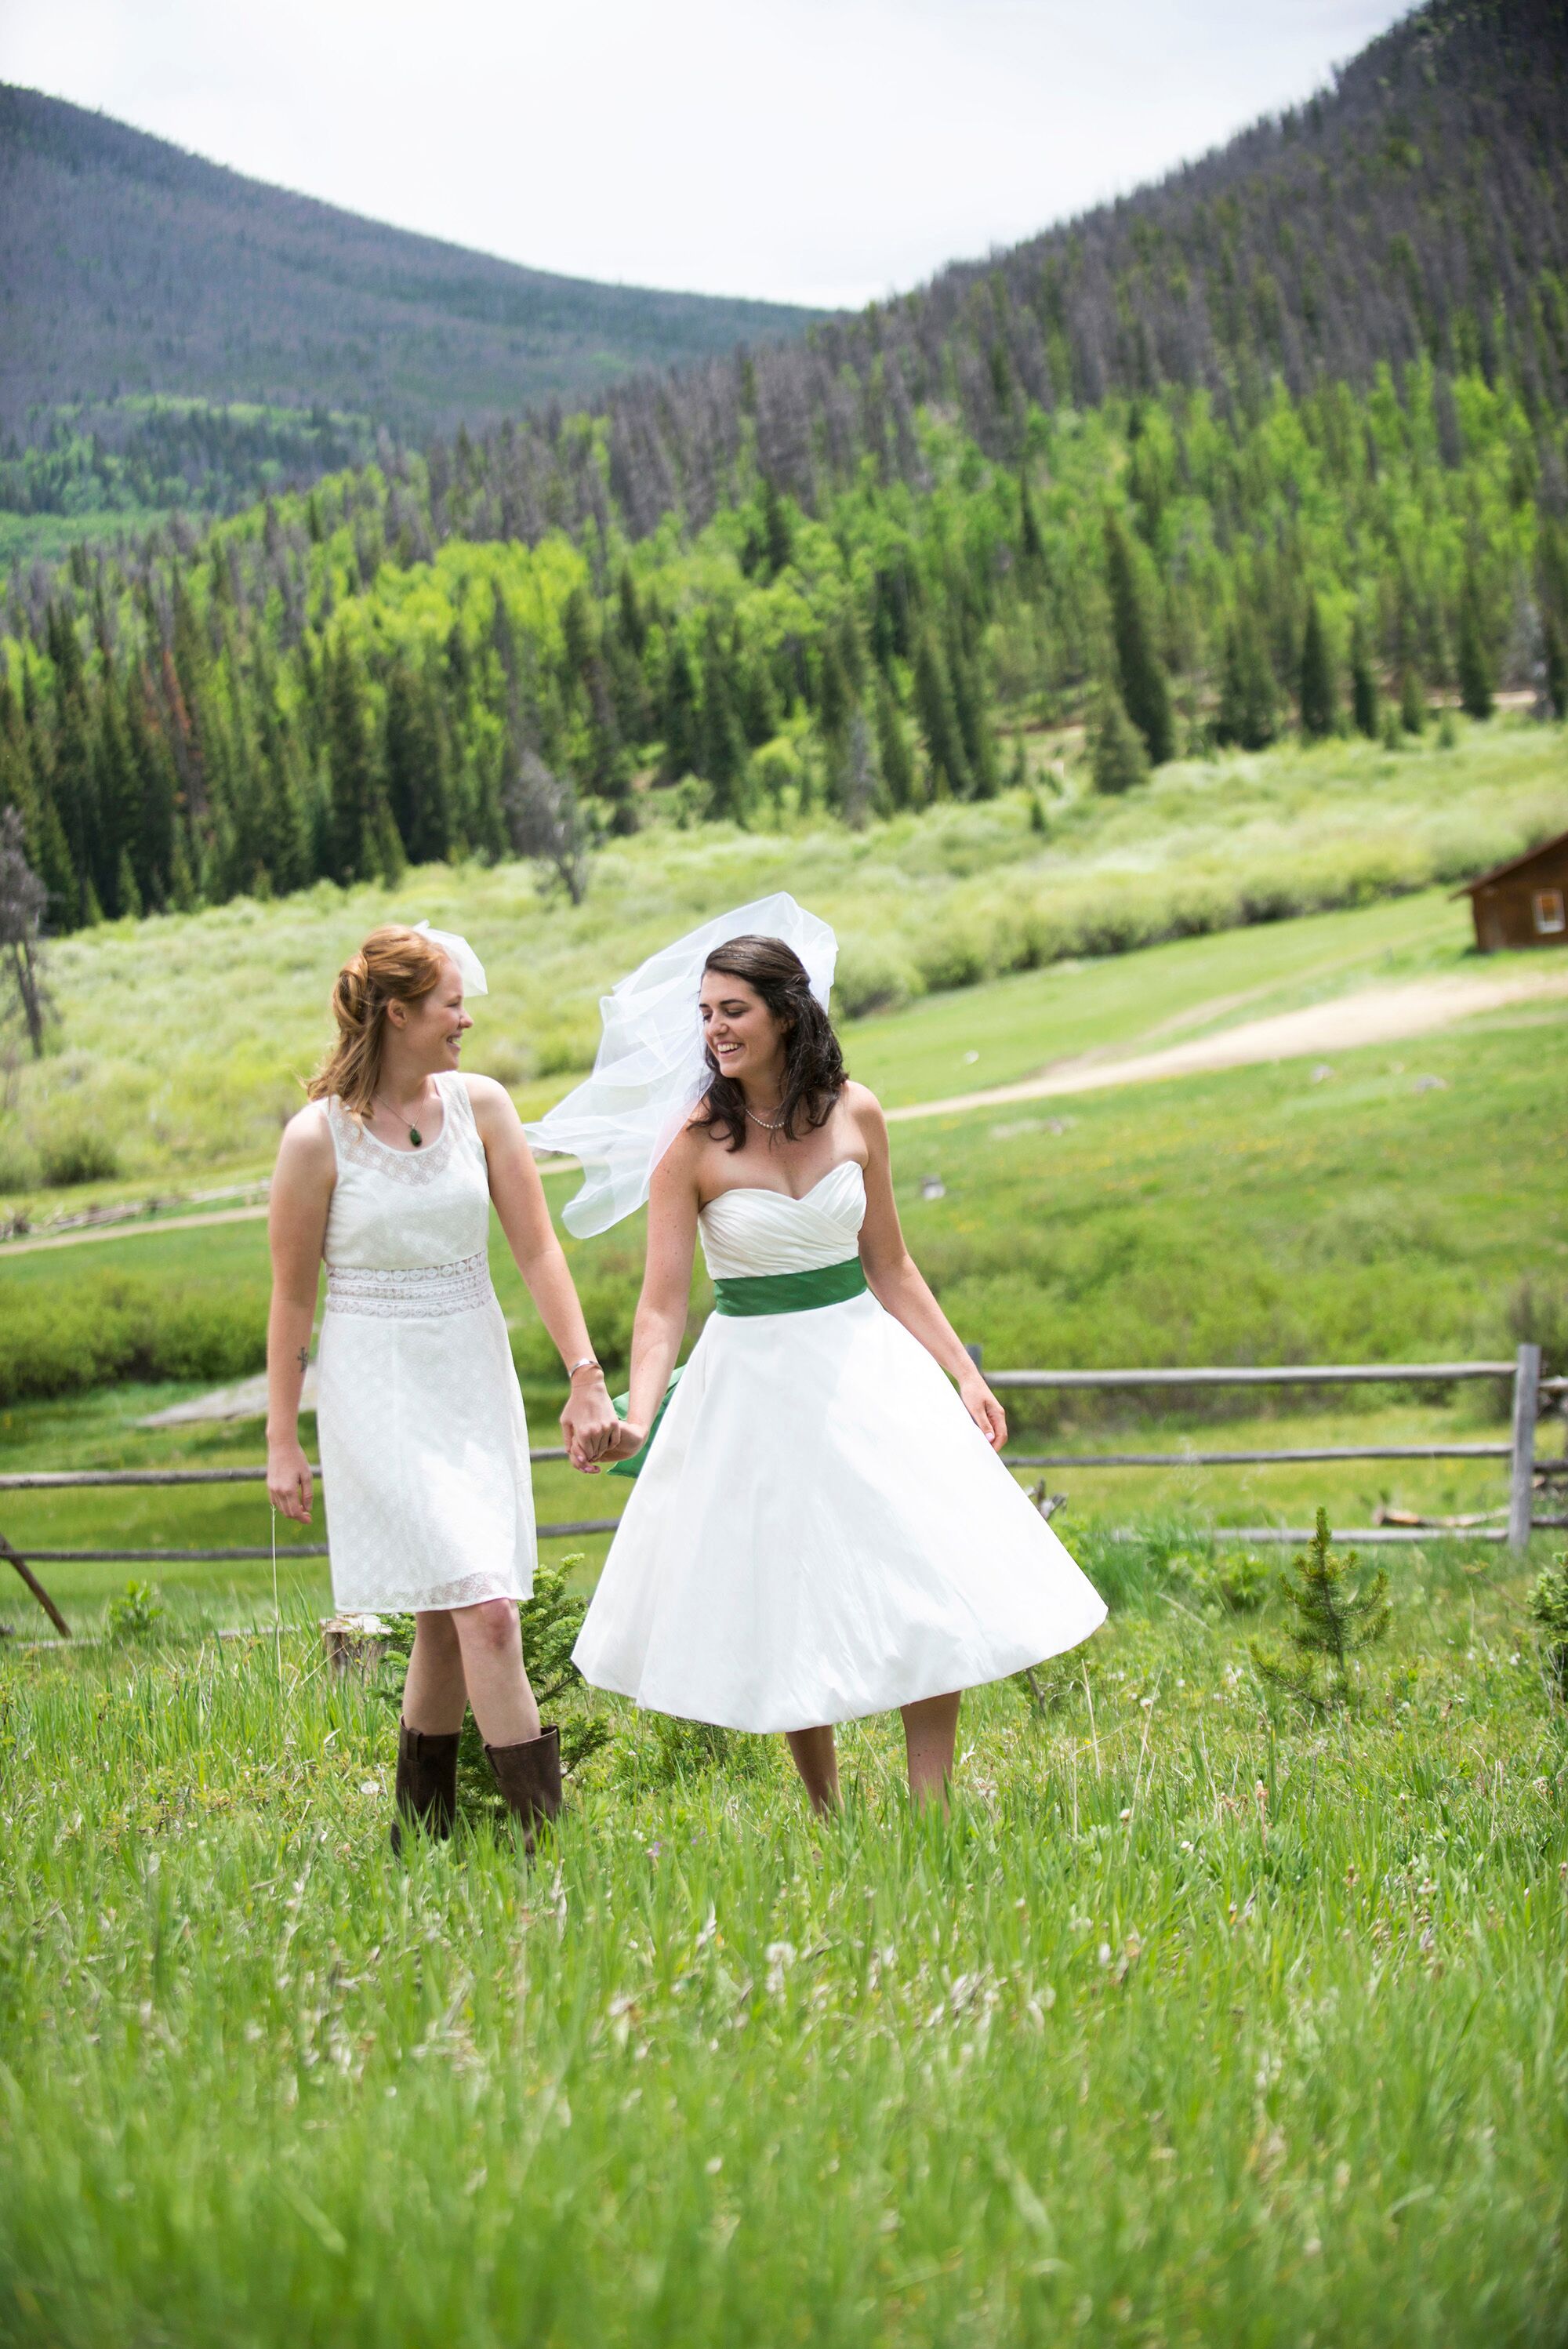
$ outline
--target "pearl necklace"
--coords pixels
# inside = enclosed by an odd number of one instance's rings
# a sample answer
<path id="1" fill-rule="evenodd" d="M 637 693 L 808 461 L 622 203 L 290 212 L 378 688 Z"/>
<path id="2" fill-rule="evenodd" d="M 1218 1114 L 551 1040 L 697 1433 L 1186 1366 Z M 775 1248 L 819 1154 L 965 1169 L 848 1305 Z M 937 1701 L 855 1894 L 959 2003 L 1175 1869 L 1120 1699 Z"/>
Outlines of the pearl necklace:
<path id="1" fill-rule="evenodd" d="M 757 1114 L 747 1106 L 745 1112 L 748 1119 L 763 1130 L 771 1133 L 781 1131 L 786 1121 L 782 1118 L 770 1122 Z"/>

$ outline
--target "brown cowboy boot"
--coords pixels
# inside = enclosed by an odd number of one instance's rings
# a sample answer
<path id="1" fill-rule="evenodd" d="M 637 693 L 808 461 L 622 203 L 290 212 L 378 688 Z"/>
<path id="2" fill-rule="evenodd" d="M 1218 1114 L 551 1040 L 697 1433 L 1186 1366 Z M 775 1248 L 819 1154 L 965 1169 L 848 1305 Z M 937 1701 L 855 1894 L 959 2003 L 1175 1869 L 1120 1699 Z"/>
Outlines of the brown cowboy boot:
<path id="1" fill-rule="evenodd" d="M 457 1768 L 460 1733 L 449 1734 L 424 1733 L 411 1729 L 400 1719 L 395 1794 L 395 1815 L 389 1837 L 395 1855 L 402 1850 L 404 1825 L 421 1827 L 440 1840 L 450 1837 L 455 1820 Z"/>
<path id="2" fill-rule="evenodd" d="M 502 1747 L 486 1745 L 486 1754 L 508 1807 L 521 1826 L 525 1847 L 531 1855 L 534 1849 L 536 1824 L 555 1818 L 562 1806 L 559 1735 L 557 1727 L 548 1726 L 533 1740 Z"/>

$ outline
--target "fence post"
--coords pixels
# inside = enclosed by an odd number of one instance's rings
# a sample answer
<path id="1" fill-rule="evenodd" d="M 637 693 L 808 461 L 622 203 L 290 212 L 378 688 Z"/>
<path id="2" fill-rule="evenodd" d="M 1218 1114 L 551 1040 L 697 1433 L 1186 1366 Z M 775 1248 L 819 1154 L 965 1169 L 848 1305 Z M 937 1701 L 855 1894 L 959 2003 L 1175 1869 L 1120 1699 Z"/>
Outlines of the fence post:
<path id="1" fill-rule="evenodd" d="M 983 1367 L 983 1345 L 978 1342 L 966 1343 L 964 1350 L 977 1369 Z"/>
<path id="2" fill-rule="evenodd" d="M 69 1640 L 72 1636 L 67 1623 L 52 1599 L 32 1571 L 26 1561 L 4 1537 L 0 1535 L 0 1557 L 8 1559 L 65 1640 Z"/>
<path id="3" fill-rule="evenodd" d="M 1509 1547 L 1517 1554 L 1528 1547 L 1532 1515 L 1535 1437 L 1538 1413 L 1542 1350 L 1537 1344 L 1522 1344 L 1517 1350 L 1513 1387 L 1509 1537 Z"/>

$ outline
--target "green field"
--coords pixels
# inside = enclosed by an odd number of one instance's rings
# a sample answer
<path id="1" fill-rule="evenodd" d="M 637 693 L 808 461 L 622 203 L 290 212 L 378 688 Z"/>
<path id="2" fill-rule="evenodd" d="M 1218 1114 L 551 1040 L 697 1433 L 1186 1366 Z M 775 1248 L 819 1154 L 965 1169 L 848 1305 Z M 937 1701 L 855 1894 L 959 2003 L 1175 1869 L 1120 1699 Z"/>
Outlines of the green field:
<path id="1" fill-rule="evenodd" d="M 542 1111 L 593 1058 L 600 993 L 647 951 L 713 912 L 785 886 L 835 923 L 843 939 L 837 1007 L 857 1072 L 902 1100 L 1015 1074 L 1088 1045 L 1136 1040 L 1175 1012 L 1262 984 L 1310 994 L 1377 976 L 1385 951 L 1403 971 L 1464 952 L 1467 917 L 1439 888 L 1568 823 L 1562 730 L 1502 719 L 1395 753 L 1350 741 L 1171 764 L 1146 789 L 1110 802 L 1083 789 L 1075 767 L 1062 798 L 1028 790 L 849 831 L 836 824 L 779 832 L 657 829 L 602 851 L 583 907 L 542 898 L 530 867 L 425 867 L 396 890 L 319 888 L 279 904 L 241 900 L 197 915 L 102 926 L 58 942 L 51 957 L 61 1020 L 58 1050 L 19 1071 L 0 1119 L 0 1206 L 57 1206 L 43 1185 L 46 1157 L 85 1135 L 111 1149 L 119 1177 L 82 1187 L 74 1199 L 200 1185 L 263 1170 L 326 1040 L 325 999 L 336 965 L 377 920 L 425 916 L 468 932 L 488 967 L 492 993 L 480 1004 L 469 1062 L 511 1085 L 526 1115 Z M 1341 907 L 1365 910 L 1316 931 L 1284 918 Z M 958 1052 L 932 1080 L 930 1039 Z M 1171 938 L 1163 962 L 1132 951 Z M 1053 746 L 1041 736 L 1030 744 L 1037 764 Z M 985 1051 L 993 1019 L 1001 1059 Z M 1090 957 L 1096 976 L 1063 968 Z M 923 1013 L 901 1027 L 901 1004 Z M 985 985 L 1017 974 L 993 998 Z"/>
<path id="2" fill-rule="evenodd" d="M 963 1336 L 983 1343 L 989 1368 L 1505 1358 L 1522 1336 L 1542 1338 L 1555 1366 L 1568 1355 L 1568 1246 L 1560 1217 L 1565 1137 L 1563 1106 L 1540 1080 L 1565 1016 L 1551 1004 L 1496 1012 L 1404 1047 L 1343 1053 L 1323 1079 L 1305 1060 L 923 1121 L 893 1129 L 896 1186 L 911 1244 Z M 1484 1385 L 1441 1392 L 1361 1388 L 1313 1396 L 1186 1395 L 1154 1415 L 1135 1398 L 1008 1396 L 1018 1452 L 1503 1439 L 1505 1398 Z M 266 1278 L 264 1226 L 251 1223 L 160 1231 L 0 1258 L 0 1355 L 25 1367 L 30 1333 L 103 1318 L 131 1285 L 183 1323 L 241 1310 L 259 1365 Z M 1048 1472 L 1050 1488 L 1069 1493 L 1068 1527 L 1168 1513 L 1186 1523 L 1305 1523 L 1320 1499 L 1340 1523 L 1366 1524 L 1380 1502 L 1444 1516 L 1501 1505 L 1498 1464 L 1398 1462 L 1256 1468 Z M 1250 943 L 1257 987 L 1338 983 L 1347 967 L 1454 952 L 1450 910 L 1415 901 L 1153 951 L 1097 968 L 1132 1013 L 1223 999 L 1224 959 Z M 10 1470 L 260 1462 L 260 1423 L 147 1432 L 136 1421 L 201 1386 L 190 1381 L 13 1401 L 0 1412 L 0 1465 Z M 21 1547 L 261 1547 L 270 1537 L 261 1493 L 241 1489 L 5 1495 L 0 1530 Z M 887 1075 L 947 1080 L 932 1030 L 981 1036 L 1000 1076 L 1028 1046 L 1014 1008 L 1033 990 L 1071 990 L 1090 975 L 1047 972 L 923 1003 L 862 1031 L 887 1050 Z M 637 1221 L 600 1241 L 567 1244 L 598 1345 L 612 1366 L 624 1366 L 640 1268 Z M 209 1624 L 271 1619 L 271 1564 L 157 1571 L 182 1619 Z M 538 1444 L 553 1440 L 557 1370 L 515 1272 L 497 1247 L 493 1258 Z M 625 1486 L 547 1464 L 539 1471 L 540 1517 L 552 1522 L 617 1512 Z M 46 1577 L 79 1629 L 91 1630 L 131 1568 L 57 1565 Z M 284 1535 L 283 1598 L 292 1618 L 325 1611 L 325 1568 L 289 1560 Z M 1114 1003 L 1096 1027 L 1087 988 L 1075 1048 L 1116 1030 Z M 708 1303 L 701 1275 L 693 1285 L 693 1334 Z M 548 1185 L 557 1208 L 573 1184 L 563 1174 Z"/>
<path id="3" fill-rule="evenodd" d="M 776 1740 L 706 1741 L 579 1693 L 613 1738 L 574 1777 L 561 1838 L 531 1871 L 484 1815 L 400 1869 L 385 1850 L 395 1694 L 331 1681 L 315 1631 L 331 1599 L 324 1560 L 249 1564 L 42 1564 L 78 1640 L 60 1650 L 18 1580 L 0 1599 L 0 2342 L 89 2349 L 102 2343 L 498 2349 L 515 2344 L 909 2344 L 1373 2343 L 1408 2349 L 1558 2340 L 1566 2281 L 1568 1733 L 1526 1611 L 1529 1564 L 1465 1536 L 1391 1552 L 1392 1631 L 1366 1659 L 1354 1720 L 1301 1718 L 1256 1678 L 1250 1640 L 1281 1634 L 1280 1551 L 1259 1551 L 1247 1612 L 1215 1595 L 1212 1524 L 1367 1522 L 1380 1502 L 1445 1515 L 1501 1506 L 1501 1462 L 1018 1471 L 1069 1495 L 1057 1526 L 1112 1604 L 1110 1622 L 1069 1662 L 967 1701 L 952 1823 L 907 1816 L 893 1723 L 845 1733 L 846 1816 L 825 1828 L 807 1819 Z M 1548 1082 L 1564 1011 L 1544 1002 L 1494 1011 L 1406 1046 L 945 1115 L 893 1129 L 897 1193 L 916 1256 L 989 1365 L 1493 1357 L 1532 1332 L 1568 1353 L 1563 1106 Z M 1060 1057 L 1176 1039 L 1346 988 L 1466 968 L 1464 910 L 1434 893 L 989 979 L 851 1026 L 851 1061 L 894 1102 L 1004 1081 Z M 265 1231 L 255 1220 L 0 1256 L 0 1367 L 11 1378 L 57 1333 L 139 1314 L 160 1343 L 238 1326 L 258 1360 Z M 1507 1397 L 1486 1386 L 1255 1397 L 1012 1399 L 1017 1452 L 1502 1439 Z M 138 1420 L 202 1384 L 192 1377 L 15 1398 L 0 1411 L 0 1469 L 257 1463 L 260 1422 L 149 1432 Z M 0 1495 L 0 1531 L 21 1548 L 267 1547 L 265 1499 L 247 1487 Z M 570 1251 L 601 1350 L 624 1361 L 641 1246 L 639 1223 Z M 537 1443 L 552 1436 L 559 1381 L 514 1271 L 494 1257 Z M 82 941 L 130 984 L 150 936 L 233 947 L 233 910 L 195 923 Z M 615 1513 L 625 1485 L 541 1466 L 542 1518 Z M 145 1641 L 106 1639 L 108 1602 L 136 1574 L 167 1609 Z M 315 975 L 295 905 L 274 916 L 286 949 L 301 1036 Z M 143 1019 L 138 1048 L 176 1090 L 185 1046 Z M 604 1538 L 553 1542 L 592 1580 Z M 135 1041 L 135 997 L 104 1009 Z"/>
<path id="4" fill-rule="evenodd" d="M 559 1839 L 530 1870 L 482 1820 L 401 1868 L 385 1850 L 391 1711 L 326 1678 L 308 1637 L 0 1661 L 0 1862 L 12 1890 L 0 1920 L 0 2339 L 80 2349 L 112 2342 L 500 2349 L 500 2344 L 706 2344 L 1376 2343 L 1421 2349 L 1560 2339 L 1568 2146 L 1563 1713 L 1549 1711 L 1514 1573 L 1439 1552 L 1400 1561 L 1392 1638 L 1367 1665 L 1360 1720 L 1315 1728 L 1269 1712 L 1250 1668 L 1248 1630 L 1156 1574 L 1126 1580 L 1111 1624 L 1047 1684 L 1045 1714 L 1006 1683 L 965 1706 L 962 1792 L 950 1825 L 907 1818 L 888 1724 L 848 1732 L 842 1823 L 810 1824 L 773 1742 L 738 1741 L 718 1760 L 629 1723 L 587 1769 Z"/>

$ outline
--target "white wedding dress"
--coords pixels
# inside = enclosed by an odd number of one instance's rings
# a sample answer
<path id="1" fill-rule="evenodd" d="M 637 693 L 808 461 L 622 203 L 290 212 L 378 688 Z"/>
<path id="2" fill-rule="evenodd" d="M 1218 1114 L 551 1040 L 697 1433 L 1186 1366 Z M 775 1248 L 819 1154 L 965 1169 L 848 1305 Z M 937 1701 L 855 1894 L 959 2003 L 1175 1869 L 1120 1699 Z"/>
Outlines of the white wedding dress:
<path id="1" fill-rule="evenodd" d="M 708 1319 L 650 1444 L 573 1652 L 588 1682 L 665 1713 L 755 1733 L 840 1723 L 1004 1677 L 1084 1640 L 1106 1617 L 1104 1603 L 990 1447 L 932 1356 L 868 1292 L 811 1309 Z M 730 1189 L 702 1209 L 699 1231 L 715 1280 L 810 1271 L 854 1257 L 866 1204 L 861 1168 L 844 1161 L 799 1199 L 762 1188 Z"/>
<path id="2" fill-rule="evenodd" d="M 463 1076 L 447 1071 L 436 1079 L 444 1109 L 440 1133 L 418 1151 L 390 1148 L 357 1124 L 334 1098 L 325 1104 L 337 1164 L 325 1245 L 328 1288 L 318 1352 L 317 1416 L 335 1603 L 340 1610 L 420 1612 L 531 1595 L 536 1540 L 527 1429 L 504 1319 L 491 1284 L 488 1254 L 490 1206 L 486 1158 Z"/>

